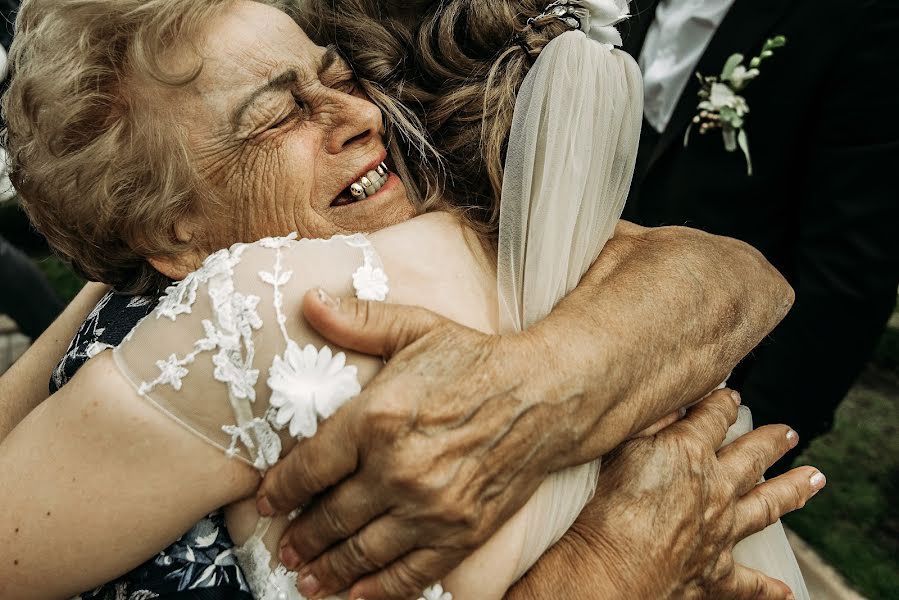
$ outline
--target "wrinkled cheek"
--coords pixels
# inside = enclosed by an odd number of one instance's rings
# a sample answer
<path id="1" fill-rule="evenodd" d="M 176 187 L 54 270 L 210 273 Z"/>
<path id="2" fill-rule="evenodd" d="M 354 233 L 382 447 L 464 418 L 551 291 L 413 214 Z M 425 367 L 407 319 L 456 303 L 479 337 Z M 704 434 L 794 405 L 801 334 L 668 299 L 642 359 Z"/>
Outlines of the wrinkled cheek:
<path id="1" fill-rule="evenodd" d="M 235 183 L 235 194 L 238 199 L 235 208 L 234 220 L 244 241 L 253 241 L 262 237 L 277 235 L 285 235 L 293 231 L 293 208 L 287 200 L 292 197 L 285 167 L 277 152 L 270 150 L 252 152 L 240 166 L 241 175 Z"/>

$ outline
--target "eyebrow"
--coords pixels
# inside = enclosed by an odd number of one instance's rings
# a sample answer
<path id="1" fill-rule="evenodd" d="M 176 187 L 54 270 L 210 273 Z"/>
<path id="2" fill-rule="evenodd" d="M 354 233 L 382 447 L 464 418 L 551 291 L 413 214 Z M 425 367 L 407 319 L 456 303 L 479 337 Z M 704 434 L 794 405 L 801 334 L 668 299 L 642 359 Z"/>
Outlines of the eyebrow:
<path id="1" fill-rule="evenodd" d="M 297 83 L 299 76 L 296 70 L 290 69 L 275 77 L 265 84 L 252 92 L 240 105 L 234 112 L 232 116 L 232 125 L 236 131 L 247 110 L 263 95 L 270 92 L 288 89 Z M 335 64 L 340 57 L 339 53 L 335 45 L 329 45 L 322 56 L 316 75 L 320 77 Z"/>

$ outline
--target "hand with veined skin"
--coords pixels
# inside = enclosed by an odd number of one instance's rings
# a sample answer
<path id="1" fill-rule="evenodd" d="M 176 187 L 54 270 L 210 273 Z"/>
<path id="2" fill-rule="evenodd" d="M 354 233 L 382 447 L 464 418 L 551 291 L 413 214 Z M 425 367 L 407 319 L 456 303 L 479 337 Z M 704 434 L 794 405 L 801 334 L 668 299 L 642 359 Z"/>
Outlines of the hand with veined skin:
<path id="1" fill-rule="evenodd" d="M 572 528 L 506 596 L 511 600 L 535 600 L 548 597 L 626 599 L 641 598 L 790 600 L 794 595 L 784 583 L 734 563 L 732 551 L 736 543 L 775 522 L 782 515 L 799 508 L 826 485 L 825 477 L 813 467 L 798 468 L 757 486 L 764 471 L 798 443 L 798 435 L 785 425 L 770 425 L 751 432 L 717 451 L 736 415 L 739 395 L 728 390 L 717 391 L 690 410 L 684 419 L 652 435 L 630 440 L 604 458 L 595 496 Z"/>
<path id="2" fill-rule="evenodd" d="M 352 599 L 389 600 L 408 598 L 448 573 L 500 528 L 527 500 L 548 473 L 593 460 L 712 389 L 780 321 L 793 300 L 789 286 L 758 252 L 739 242 L 681 228 L 645 229 L 623 223 L 578 287 L 546 319 L 518 336 L 491 336 L 466 328 L 422 309 L 346 299 L 338 303 L 314 292 L 306 296 L 303 313 L 308 323 L 333 344 L 390 360 L 364 391 L 324 423 L 315 437 L 301 442 L 266 477 L 256 498 L 260 514 L 286 513 L 309 503 L 283 536 L 280 556 L 285 565 L 299 568 L 299 591 L 315 599 L 349 587 Z M 740 271 L 740 279 L 724 275 Z"/>

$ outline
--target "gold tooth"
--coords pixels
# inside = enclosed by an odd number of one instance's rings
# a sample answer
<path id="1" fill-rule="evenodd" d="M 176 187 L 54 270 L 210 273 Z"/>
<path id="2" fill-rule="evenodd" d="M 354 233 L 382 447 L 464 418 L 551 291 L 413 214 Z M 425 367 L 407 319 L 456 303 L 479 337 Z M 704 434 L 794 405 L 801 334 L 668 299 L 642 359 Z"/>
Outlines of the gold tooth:
<path id="1" fill-rule="evenodd" d="M 383 177 L 386 173 L 382 162 L 382 165 L 378 166 L 376 170 L 379 176 Z"/>

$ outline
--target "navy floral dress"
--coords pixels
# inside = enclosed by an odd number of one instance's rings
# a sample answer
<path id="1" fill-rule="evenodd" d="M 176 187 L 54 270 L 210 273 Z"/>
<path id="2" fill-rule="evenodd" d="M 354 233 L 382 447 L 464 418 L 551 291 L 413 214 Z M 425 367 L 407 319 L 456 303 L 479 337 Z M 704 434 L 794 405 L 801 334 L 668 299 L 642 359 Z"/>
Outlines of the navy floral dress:
<path id="1" fill-rule="evenodd" d="M 119 579 L 76 597 L 81 600 L 253 600 L 233 552 L 234 545 L 226 529 L 223 511 L 216 511 L 199 522 L 176 542 L 153 558 Z M 110 293 L 101 300 L 82 325 L 63 359 L 54 372 L 50 382 L 50 392 L 53 393 L 65 385 L 88 360 L 104 350 L 118 346 L 137 323 L 152 311 L 159 300 L 153 297 L 127 296 Z"/>

